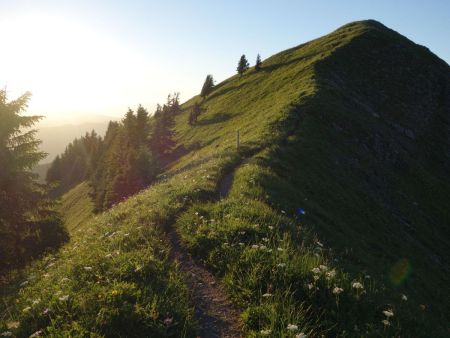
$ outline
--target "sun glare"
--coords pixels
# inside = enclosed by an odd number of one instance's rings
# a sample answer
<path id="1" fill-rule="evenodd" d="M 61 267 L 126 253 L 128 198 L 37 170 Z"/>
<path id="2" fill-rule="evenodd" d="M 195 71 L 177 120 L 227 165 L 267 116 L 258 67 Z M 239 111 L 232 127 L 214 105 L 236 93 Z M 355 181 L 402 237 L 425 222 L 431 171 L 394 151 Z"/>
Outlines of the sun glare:
<path id="1" fill-rule="evenodd" d="M 112 37 L 84 24 L 60 17 L 35 14 L 0 23 L 0 29 L 8 34 L 3 35 L 4 48 L 0 60 L 0 79 L 2 86 L 6 85 L 8 90 L 20 92 L 30 90 L 34 95 L 30 106 L 34 113 L 54 114 L 72 112 L 102 112 L 111 107 L 130 104 L 135 102 L 123 102 L 125 98 L 135 97 L 138 101 L 144 87 L 143 83 L 147 77 L 145 63 L 137 52 L 122 44 Z"/>

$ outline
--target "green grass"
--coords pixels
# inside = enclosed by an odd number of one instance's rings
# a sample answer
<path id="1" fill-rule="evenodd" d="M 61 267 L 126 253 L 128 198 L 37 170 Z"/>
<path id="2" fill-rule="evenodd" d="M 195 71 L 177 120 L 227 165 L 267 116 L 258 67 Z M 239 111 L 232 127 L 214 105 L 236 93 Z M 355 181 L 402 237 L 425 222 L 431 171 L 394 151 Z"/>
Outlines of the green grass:
<path id="1" fill-rule="evenodd" d="M 61 197 L 61 204 L 59 209 L 64 218 L 65 224 L 69 232 L 72 233 L 79 227 L 88 222 L 89 218 L 93 215 L 94 207 L 93 203 L 89 195 L 90 192 L 90 188 L 87 182 L 83 182 L 72 189 Z"/>
<path id="2" fill-rule="evenodd" d="M 216 272 L 242 310 L 246 336 L 261 336 L 261 330 L 271 330 L 274 336 L 293 337 L 287 326 L 293 324 L 311 336 L 446 336 L 445 319 L 450 312 L 444 299 L 448 299 L 448 209 L 445 205 L 450 190 L 442 162 L 445 157 L 445 131 L 439 121 L 446 121 L 445 106 L 439 92 L 442 82 L 449 78 L 448 66 L 427 51 L 373 21 L 349 24 L 326 36 L 265 59 L 260 73 L 251 69 L 242 77 L 234 76 L 217 85 L 202 105 L 207 110 L 193 127 L 187 123 L 190 106 L 200 97 L 194 97 L 183 105 L 184 112 L 176 117 L 177 140 L 187 153 L 166 170 L 155 185 L 101 215 L 88 219 L 89 207 L 81 196 L 87 196 L 86 184 L 63 198 L 73 239 L 59 253 L 31 266 L 21 278 L 3 289 L 4 304 L 0 306 L 0 331 L 7 330 L 6 324 L 17 321 L 21 324 L 14 334 L 25 337 L 41 328 L 47 335 L 98 336 L 142 335 L 167 336 L 195 336 L 195 325 L 186 287 L 176 266 L 167 259 L 168 246 L 161 232 L 167 224 L 174 222 L 191 254 Z M 230 194 L 227 198 L 218 201 L 216 192 L 223 176 L 245 159 L 250 159 L 237 170 Z M 382 322 L 389 308 L 395 313 L 386 328 Z M 240 131 L 242 145 L 238 152 L 235 148 L 235 130 Z M 51 308 L 51 316 L 42 316 L 43 308 Z M 163 320 L 173 317 L 175 324 L 167 326 Z M 297 208 L 305 208 L 306 215 L 297 215 Z M 354 289 L 353 282 L 360 282 L 364 289 Z M 332 292 L 336 286 L 344 290 L 338 295 Z M 59 301 L 60 296 L 69 295 L 68 302 Z M 328 267 L 318 272 L 312 272 L 321 265 Z M 426 88 L 437 88 L 430 95 Z M 25 279 L 30 283 L 19 289 Z"/>

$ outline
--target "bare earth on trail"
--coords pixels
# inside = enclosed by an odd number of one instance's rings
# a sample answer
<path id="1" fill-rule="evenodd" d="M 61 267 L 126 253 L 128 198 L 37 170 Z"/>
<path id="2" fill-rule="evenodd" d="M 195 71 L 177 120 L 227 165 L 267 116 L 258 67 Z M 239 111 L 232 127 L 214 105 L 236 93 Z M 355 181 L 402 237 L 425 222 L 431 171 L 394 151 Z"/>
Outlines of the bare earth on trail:
<path id="1" fill-rule="evenodd" d="M 204 338 L 213 338 L 217 337 L 230 338 L 241 337 L 241 331 L 242 325 L 239 312 L 230 301 L 226 292 L 213 275 L 204 267 L 193 261 L 181 246 L 180 241 L 180 237 L 172 227 L 167 234 L 170 243 L 172 247 L 171 255 L 173 259 L 177 261 L 181 270 L 185 276 L 185 280 L 190 291 L 193 304 L 195 307 L 195 316 L 200 326 L 199 337 Z"/>

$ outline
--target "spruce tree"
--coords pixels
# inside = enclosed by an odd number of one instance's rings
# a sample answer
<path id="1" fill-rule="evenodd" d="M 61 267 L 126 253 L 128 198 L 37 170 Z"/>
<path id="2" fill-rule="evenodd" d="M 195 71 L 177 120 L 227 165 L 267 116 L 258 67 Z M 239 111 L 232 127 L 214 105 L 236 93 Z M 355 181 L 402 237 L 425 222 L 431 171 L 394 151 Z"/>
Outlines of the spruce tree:
<path id="1" fill-rule="evenodd" d="M 240 59 L 238 64 L 237 71 L 240 76 L 242 76 L 249 68 L 249 64 L 247 59 L 246 58 L 245 54 L 243 54 Z"/>
<path id="2" fill-rule="evenodd" d="M 8 102 L 5 90 L 0 90 L 0 270 L 18 267 L 52 247 L 56 247 L 68 238 L 60 217 L 54 210 L 54 206 L 48 197 L 46 187 L 37 182 L 37 176 L 30 171 L 46 154 L 37 150 L 40 143 L 35 137 L 36 130 L 30 129 L 34 124 L 40 120 L 39 116 L 21 116 L 27 105 L 30 96 L 29 92 L 15 100 Z"/>
<path id="3" fill-rule="evenodd" d="M 213 88 L 214 84 L 213 76 L 209 74 L 206 78 L 202 88 L 201 91 L 200 95 L 203 99 L 207 97 L 211 92 Z"/>
<path id="4" fill-rule="evenodd" d="M 262 63 L 261 59 L 260 54 L 257 54 L 257 56 L 255 66 L 255 70 L 258 71 L 262 68 Z"/>

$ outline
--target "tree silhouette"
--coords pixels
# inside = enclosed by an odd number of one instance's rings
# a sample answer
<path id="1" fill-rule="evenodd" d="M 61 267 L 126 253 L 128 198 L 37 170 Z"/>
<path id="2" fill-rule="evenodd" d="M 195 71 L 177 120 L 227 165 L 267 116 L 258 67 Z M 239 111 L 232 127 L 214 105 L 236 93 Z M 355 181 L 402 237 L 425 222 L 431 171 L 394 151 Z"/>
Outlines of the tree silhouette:
<path id="1" fill-rule="evenodd" d="M 214 84 L 213 76 L 208 74 L 203 85 L 200 95 L 203 99 L 208 96 L 211 92 L 213 88 Z"/>
<path id="2" fill-rule="evenodd" d="M 246 58 L 245 54 L 243 54 L 240 59 L 238 64 L 237 71 L 240 76 L 242 76 L 249 68 L 249 64 L 247 59 Z"/>
<path id="3" fill-rule="evenodd" d="M 262 68 L 262 63 L 261 59 L 260 54 L 257 54 L 257 56 L 255 66 L 255 70 L 258 71 Z"/>

